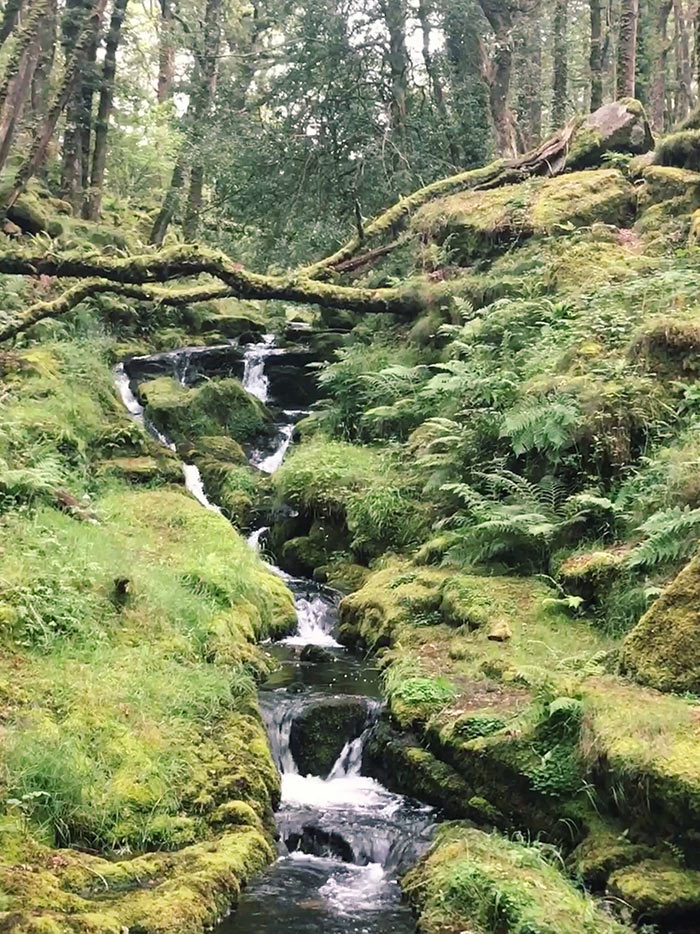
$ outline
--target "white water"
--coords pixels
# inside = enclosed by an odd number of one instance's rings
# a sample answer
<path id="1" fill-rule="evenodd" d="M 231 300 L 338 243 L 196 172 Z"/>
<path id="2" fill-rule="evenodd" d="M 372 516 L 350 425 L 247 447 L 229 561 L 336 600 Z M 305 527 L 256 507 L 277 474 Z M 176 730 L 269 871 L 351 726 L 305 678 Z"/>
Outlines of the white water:
<path id="1" fill-rule="evenodd" d="M 204 490 L 203 483 L 199 469 L 196 465 L 183 463 L 182 468 L 185 481 L 185 487 L 198 501 L 203 507 L 220 515 L 222 514 L 220 507 L 212 502 L 208 499 Z"/>
<path id="2" fill-rule="evenodd" d="M 247 348 L 244 358 L 244 373 L 242 383 L 245 390 L 265 404 L 268 397 L 269 381 L 264 372 L 266 358 L 276 352 L 274 346 L 275 337 L 271 334 L 264 334 L 262 342 L 251 345 Z"/>
<path id="3" fill-rule="evenodd" d="M 246 540 L 248 545 L 256 551 L 260 552 L 261 548 L 260 539 L 265 533 L 269 531 L 269 526 L 262 526 L 249 534 Z"/>
<path id="4" fill-rule="evenodd" d="M 333 608 L 319 596 L 315 596 L 310 599 L 296 595 L 295 602 L 298 624 L 295 633 L 283 640 L 284 644 L 291 646 L 304 646 L 310 644 L 327 647 L 341 647 L 332 634 L 335 624 L 335 614 Z"/>

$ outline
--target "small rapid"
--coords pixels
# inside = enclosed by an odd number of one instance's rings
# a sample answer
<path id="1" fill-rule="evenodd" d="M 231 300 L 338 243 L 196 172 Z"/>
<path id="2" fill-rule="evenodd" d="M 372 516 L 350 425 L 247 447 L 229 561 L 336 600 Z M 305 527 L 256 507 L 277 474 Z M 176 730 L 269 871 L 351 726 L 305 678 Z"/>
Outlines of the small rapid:
<path id="1" fill-rule="evenodd" d="M 279 840 L 277 861 L 245 890 L 235 913 L 220 924 L 216 934 L 366 934 L 415 934 L 415 921 L 401 897 L 397 878 L 427 850 L 436 819 L 431 808 L 391 792 L 363 772 L 364 745 L 382 709 L 379 673 L 371 662 L 355 657 L 337 641 L 337 595 L 310 581 L 293 577 L 271 563 L 270 570 L 284 579 L 293 592 L 298 624 L 291 635 L 267 647 L 278 666 L 259 692 L 259 702 L 274 760 L 281 774 L 281 801 L 275 816 Z M 243 355 L 243 388 L 262 402 L 268 402 L 270 386 L 265 363 L 279 352 L 272 335 L 265 335 L 259 343 L 248 345 Z M 280 409 L 273 443 L 249 456 L 251 465 L 268 474 L 278 469 L 293 439 L 295 424 L 308 413 L 302 409 Z M 165 446 L 175 447 L 148 422 L 123 363 L 114 371 L 115 385 L 127 411 Z M 314 750 L 314 716 L 324 738 L 335 729 L 334 758 L 327 762 L 321 775 L 300 767 L 296 757 Z M 187 385 L 192 356 L 200 356 L 194 347 L 162 355 L 174 378 Z M 221 512 L 207 497 L 198 468 L 193 464 L 182 464 L 186 488 L 206 509 Z M 269 527 L 262 526 L 248 534 L 248 545 L 260 552 Z"/>

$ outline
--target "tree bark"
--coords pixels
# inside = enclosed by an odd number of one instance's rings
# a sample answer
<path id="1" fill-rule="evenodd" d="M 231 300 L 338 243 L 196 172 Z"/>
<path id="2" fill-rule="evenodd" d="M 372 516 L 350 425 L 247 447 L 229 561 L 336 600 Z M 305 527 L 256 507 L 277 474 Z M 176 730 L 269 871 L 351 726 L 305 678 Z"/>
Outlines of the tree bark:
<path id="1" fill-rule="evenodd" d="M 42 18 L 39 29 L 39 52 L 37 64 L 33 74 L 31 93 L 31 103 L 35 124 L 43 117 L 47 109 L 50 95 L 50 77 L 53 66 L 55 55 L 57 23 L 57 5 L 56 0 L 48 0 L 46 16 Z"/>
<path id="2" fill-rule="evenodd" d="M 689 27 L 684 14 L 682 0 L 673 0 L 674 24 L 674 41 L 676 76 L 676 89 L 674 113 L 674 121 L 679 122 L 685 120 L 691 110 L 692 100 L 690 84 L 692 72 L 690 63 L 689 42 Z"/>
<path id="3" fill-rule="evenodd" d="M 670 47 L 667 35 L 667 24 L 672 5 L 672 0 L 661 0 L 656 12 L 653 58 L 654 62 L 649 113 L 651 125 L 653 130 L 660 133 L 664 133 L 665 125 L 668 55 Z"/>
<path id="4" fill-rule="evenodd" d="M 389 68 L 391 89 L 390 118 L 392 128 L 400 134 L 404 133 L 407 114 L 408 80 L 409 59 L 406 44 L 406 9 L 403 0 L 380 0 L 380 6 L 389 38 L 387 61 Z"/>
<path id="5" fill-rule="evenodd" d="M 522 133 L 522 141 L 521 148 L 523 152 L 537 145 L 542 138 L 543 127 L 542 122 L 543 101 L 542 96 L 542 36 L 541 11 L 539 2 L 530 16 L 522 20 L 516 33 L 517 73 L 516 103 L 518 116 L 518 124 Z"/>
<path id="6" fill-rule="evenodd" d="M 5 68 L 5 72 L 0 88 L 0 171 L 5 164 L 12 142 L 31 84 L 32 77 L 38 61 L 40 24 L 47 11 L 48 4 L 47 0 L 36 0 L 26 21 L 18 33 L 14 47 Z"/>
<path id="7" fill-rule="evenodd" d="M 638 20 L 638 0 L 622 0 L 621 5 L 618 40 L 617 98 L 635 97 L 636 55 Z"/>
<path id="8" fill-rule="evenodd" d="M 204 176 L 203 154 L 201 150 L 216 89 L 221 32 L 219 18 L 222 0 L 207 0 L 206 4 L 203 33 L 202 48 L 198 63 L 193 100 L 193 110 L 189 146 L 193 158 L 184 224 L 184 234 L 187 239 L 194 239 L 198 228 L 201 213 Z"/>
<path id="9" fill-rule="evenodd" d="M 160 0 L 161 18 L 159 36 L 159 65 L 157 89 L 157 99 L 160 104 L 168 100 L 172 95 L 172 88 L 174 77 L 175 49 L 173 43 L 172 31 L 174 16 L 174 0 Z"/>
<path id="10" fill-rule="evenodd" d="M 590 45 L 589 62 L 591 86 L 590 91 L 590 110 L 594 111 L 602 105 L 603 99 L 603 44 L 601 0 L 589 0 L 590 18 Z"/>
<path id="11" fill-rule="evenodd" d="M 3 215 L 12 207 L 26 187 L 27 183 L 43 160 L 50 141 L 53 136 L 59 118 L 75 86 L 78 76 L 83 54 L 100 22 L 106 5 L 107 0 L 95 0 L 72 52 L 67 61 L 62 82 L 44 119 L 36 131 L 27 156 L 21 164 L 16 174 L 12 188 L 0 202 L 0 208 Z"/>
<path id="12" fill-rule="evenodd" d="M 509 105 L 509 96 L 512 66 L 513 46 L 512 30 L 513 26 L 513 18 L 509 0 L 479 0 L 479 4 L 494 33 L 494 45 L 493 54 L 487 70 L 487 79 L 489 83 L 489 97 L 491 114 L 499 152 L 506 158 L 516 156 L 517 146 L 514 117 Z"/>
<path id="13" fill-rule="evenodd" d="M 555 0 L 553 24 L 553 37 L 554 41 L 553 56 L 552 100 L 551 115 L 552 128 L 560 126 L 565 122 L 567 105 L 568 69 L 567 34 L 568 18 L 568 0 Z"/>
<path id="14" fill-rule="evenodd" d="M 185 155 L 185 146 L 182 147 L 173 171 L 170 184 L 161 208 L 152 228 L 149 243 L 160 246 L 163 242 L 168 228 L 180 206 L 182 194 L 185 186 L 187 171 Z"/>
<path id="15" fill-rule="evenodd" d="M 94 221 L 99 220 L 102 199 L 105 173 L 109 123 L 113 108 L 116 70 L 116 57 L 121 37 L 122 26 L 127 6 L 129 0 L 115 0 L 106 41 L 99 102 L 95 130 L 95 139 L 88 195 L 83 207 L 83 216 Z"/>
<path id="16" fill-rule="evenodd" d="M 444 91 L 438 70 L 435 66 L 430 47 L 431 34 L 432 28 L 430 20 L 430 10 L 427 0 L 419 0 L 417 15 L 421 26 L 422 46 L 422 54 L 424 65 L 429 82 L 431 96 L 436 109 L 443 118 L 447 116 L 444 98 Z"/>

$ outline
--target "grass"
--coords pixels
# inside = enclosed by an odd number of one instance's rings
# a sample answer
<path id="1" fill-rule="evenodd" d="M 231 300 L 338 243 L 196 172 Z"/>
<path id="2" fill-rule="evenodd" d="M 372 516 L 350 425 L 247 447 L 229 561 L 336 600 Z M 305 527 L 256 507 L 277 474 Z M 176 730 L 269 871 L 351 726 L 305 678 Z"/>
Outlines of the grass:
<path id="1" fill-rule="evenodd" d="M 403 887 L 418 906 L 420 914 L 420 929 L 428 934 L 468 930 L 474 934 L 622 934 L 630 929 L 614 920 L 589 896 L 580 891 L 566 879 L 552 858 L 552 850 L 540 845 L 511 841 L 497 834 L 487 834 L 460 824 L 448 824 L 439 830 L 437 840 L 428 856 L 403 879 Z"/>

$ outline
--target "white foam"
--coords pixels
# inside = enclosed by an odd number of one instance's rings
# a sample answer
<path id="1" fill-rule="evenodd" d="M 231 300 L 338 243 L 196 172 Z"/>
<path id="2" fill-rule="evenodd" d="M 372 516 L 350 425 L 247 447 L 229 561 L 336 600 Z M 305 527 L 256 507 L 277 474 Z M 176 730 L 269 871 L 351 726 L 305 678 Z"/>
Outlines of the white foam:
<path id="1" fill-rule="evenodd" d="M 186 488 L 190 494 L 196 498 L 200 504 L 209 510 L 221 515 L 221 508 L 214 504 L 208 499 L 204 490 L 203 483 L 199 469 L 196 465 L 183 463 L 182 467 Z"/>
<path id="2" fill-rule="evenodd" d="M 376 815 L 378 811 L 384 816 L 392 815 L 401 805 L 401 799 L 387 790 L 374 779 L 365 776 L 355 775 L 336 778 L 323 779 L 317 776 L 304 776 L 293 773 L 283 773 L 281 777 L 282 785 L 282 804 L 291 807 L 312 807 L 316 809 L 330 808 L 367 810 Z"/>
<path id="3" fill-rule="evenodd" d="M 325 601 L 318 596 L 308 600 L 302 597 L 297 597 L 295 601 L 298 623 L 295 633 L 283 640 L 284 644 L 302 646 L 310 644 L 327 647 L 341 647 L 332 634 L 335 623 L 335 614 L 333 608 Z"/>

